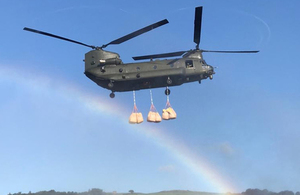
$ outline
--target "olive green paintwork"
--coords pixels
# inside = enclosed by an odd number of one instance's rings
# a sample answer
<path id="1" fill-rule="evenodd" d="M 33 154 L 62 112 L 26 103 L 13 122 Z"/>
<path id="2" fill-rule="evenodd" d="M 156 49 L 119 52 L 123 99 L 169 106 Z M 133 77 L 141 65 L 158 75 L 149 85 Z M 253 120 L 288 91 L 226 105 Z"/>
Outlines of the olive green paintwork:
<path id="1" fill-rule="evenodd" d="M 157 60 L 139 63 L 132 63 L 124 64 L 117 53 L 110 52 L 101 49 L 97 50 L 92 50 L 85 55 L 85 72 L 86 76 L 102 87 L 110 90 L 114 92 L 130 91 L 134 90 L 147 89 L 170 86 L 176 86 L 184 83 L 197 81 L 201 82 L 202 79 L 212 78 L 214 71 L 213 67 L 206 64 L 202 57 L 202 52 L 199 50 L 193 50 L 186 53 L 183 58 L 167 60 Z"/>

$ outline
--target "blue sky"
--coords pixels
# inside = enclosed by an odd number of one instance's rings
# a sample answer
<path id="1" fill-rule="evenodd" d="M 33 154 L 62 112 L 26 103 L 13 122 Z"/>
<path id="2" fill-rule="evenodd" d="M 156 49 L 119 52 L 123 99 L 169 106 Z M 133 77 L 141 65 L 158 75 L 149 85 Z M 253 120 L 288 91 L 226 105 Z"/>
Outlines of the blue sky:
<path id="1" fill-rule="evenodd" d="M 198 1 L 194 0 L 182 1 L 116 1 L 56 1 L 18 0 L 1 2 L 0 11 L 1 30 L 0 65 L 0 194 L 46 190 L 69 191 L 85 191 L 91 188 L 100 188 L 106 191 L 128 192 L 131 188 L 138 192 L 153 192 L 178 189 L 215 192 L 226 191 L 242 192 L 248 188 L 257 188 L 275 191 L 288 190 L 299 191 L 300 159 L 300 127 L 299 118 L 300 114 L 299 43 L 300 26 L 299 1 L 260 0 L 246 1 L 230 0 Z M 157 21 L 167 18 L 170 23 L 122 44 L 108 46 L 107 50 L 119 53 L 123 62 L 132 62 L 131 56 L 194 49 L 193 30 L 194 10 L 195 6 L 203 6 L 202 34 L 200 48 L 215 50 L 260 50 L 259 54 L 225 54 L 205 53 L 204 57 L 208 64 L 218 67 L 213 80 L 204 80 L 201 85 L 193 83 L 171 88 L 170 102 L 179 116 L 176 120 L 153 124 L 129 125 L 127 121 L 133 107 L 132 92 L 117 93 L 114 99 L 109 98 L 109 91 L 98 87 L 83 74 L 84 68 L 83 58 L 89 48 L 21 30 L 26 26 L 59 35 L 86 43 L 99 46 Z M 137 106 L 145 117 L 150 109 L 149 90 L 137 91 Z M 154 105 L 159 110 L 164 108 L 166 101 L 163 89 L 153 89 Z M 209 176 L 214 171 L 216 178 Z"/>

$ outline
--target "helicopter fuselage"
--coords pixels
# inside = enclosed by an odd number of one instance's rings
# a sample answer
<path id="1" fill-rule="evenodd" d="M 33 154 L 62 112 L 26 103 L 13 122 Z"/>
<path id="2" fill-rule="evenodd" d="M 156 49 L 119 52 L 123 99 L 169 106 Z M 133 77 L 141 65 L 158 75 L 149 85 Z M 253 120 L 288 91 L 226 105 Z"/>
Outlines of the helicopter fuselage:
<path id="1" fill-rule="evenodd" d="M 183 58 L 164 60 L 159 60 L 137 63 L 130 63 L 124 64 L 117 53 L 101 50 L 93 50 L 87 53 L 85 57 L 85 75 L 97 84 L 102 87 L 112 91 L 113 92 L 119 92 L 163 87 L 172 86 L 177 86 L 185 83 L 197 81 L 201 82 L 202 79 L 212 78 L 214 71 L 213 67 L 206 64 L 202 57 L 202 52 L 198 50 L 193 50 L 184 55 Z"/>
<path id="2" fill-rule="evenodd" d="M 168 53 L 162 53 L 158 54 L 132 57 L 135 60 L 151 60 L 147 62 L 137 63 L 123 63 L 118 53 L 102 50 L 110 45 L 117 45 L 164 25 L 170 22 L 166 19 L 162 20 L 135 31 L 101 46 L 102 47 L 87 44 L 64 37 L 31 28 L 25 27 L 24 30 L 35 33 L 59 39 L 92 48 L 93 50 L 85 54 L 85 75 L 97 84 L 102 87 L 112 91 L 110 95 L 111 98 L 115 97 L 114 92 L 119 92 L 163 87 L 176 86 L 189 82 L 200 81 L 208 78 L 213 79 L 214 68 L 206 63 L 203 59 L 202 52 L 229 53 L 256 53 L 260 51 L 235 51 L 207 50 L 199 49 L 202 19 L 202 6 L 200 6 L 195 8 L 194 30 L 194 43 L 196 43 L 196 49 L 187 51 L 179 51 Z M 153 61 L 153 59 L 161 59 L 171 57 L 177 57 L 181 56 L 183 57 L 175 59 L 157 60 Z M 166 87 L 165 94 L 170 95 L 170 90 Z"/>

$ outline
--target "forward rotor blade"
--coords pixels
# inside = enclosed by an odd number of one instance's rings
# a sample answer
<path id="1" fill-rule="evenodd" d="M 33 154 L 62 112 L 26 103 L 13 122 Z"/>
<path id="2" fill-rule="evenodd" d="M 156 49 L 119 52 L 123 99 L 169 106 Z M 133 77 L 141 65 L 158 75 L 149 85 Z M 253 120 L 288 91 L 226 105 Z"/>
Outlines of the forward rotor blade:
<path id="1" fill-rule="evenodd" d="M 159 58 L 174 57 L 183 55 L 183 54 L 188 51 L 179 51 L 177 52 L 166 53 L 160 54 L 149 55 L 141 56 L 133 57 L 134 60 L 138 60 L 153 59 Z"/>
<path id="2" fill-rule="evenodd" d="M 66 41 L 67 41 L 78 44 L 94 49 L 97 47 L 90 45 L 89 45 L 73 40 L 63 37 L 56 35 L 41 31 L 38 30 L 25 27 L 25 28 L 22 29 L 28 31 L 30 31 L 31 32 L 40 34 L 48 36 L 59 39 Z"/>
<path id="3" fill-rule="evenodd" d="M 200 50 L 203 52 L 207 52 L 222 53 L 257 53 L 260 51 L 223 51 L 209 50 Z"/>
<path id="4" fill-rule="evenodd" d="M 102 46 L 102 48 L 104 48 L 111 44 L 119 44 L 124 42 L 133 38 L 149 31 L 166 24 L 169 23 L 167 19 L 163 19 L 165 20 L 162 20 L 156 23 L 150 25 L 134 32 L 124 36 L 120 38 L 110 42 L 110 43 L 107 44 Z"/>
<path id="5" fill-rule="evenodd" d="M 199 47 L 201 35 L 202 18 L 202 7 L 197 7 L 195 8 L 195 12 L 194 29 L 194 42 L 197 44 L 196 49 L 199 49 Z"/>

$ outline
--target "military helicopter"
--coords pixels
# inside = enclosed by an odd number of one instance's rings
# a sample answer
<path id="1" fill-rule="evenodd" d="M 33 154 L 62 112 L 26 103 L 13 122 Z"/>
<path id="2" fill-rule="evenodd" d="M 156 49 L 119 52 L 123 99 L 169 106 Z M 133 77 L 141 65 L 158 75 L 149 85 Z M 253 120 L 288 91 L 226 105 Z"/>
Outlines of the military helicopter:
<path id="1" fill-rule="evenodd" d="M 207 64 L 203 58 L 202 52 L 233 53 L 256 53 L 259 51 L 223 51 L 205 50 L 199 49 L 201 31 L 202 15 L 202 7 L 195 7 L 194 32 L 194 41 L 196 44 L 196 49 L 165 53 L 133 57 L 134 60 L 150 60 L 150 61 L 138 63 L 123 63 L 118 53 L 104 50 L 107 46 L 115 44 L 120 44 L 142 34 L 168 23 L 167 19 L 162 20 L 131 33 L 101 46 L 101 47 L 90 45 L 63 37 L 37 30 L 25 27 L 24 30 L 56 38 L 92 48 L 92 50 L 85 54 L 85 70 L 84 74 L 90 79 L 100 86 L 109 90 L 111 90 L 110 97 L 115 98 L 115 92 L 134 91 L 136 90 L 166 87 L 165 94 L 170 95 L 170 86 L 177 86 L 185 83 L 197 81 L 201 84 L 201 80 L 209 78 L 213 80 L 214 69 L 212 66 Z M 179 56 L 183 57 L 175 59 L 153 60 L 159 58 L 176 57 Z"/>

